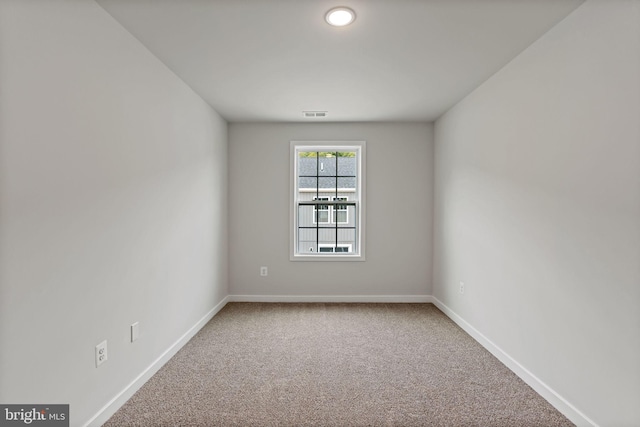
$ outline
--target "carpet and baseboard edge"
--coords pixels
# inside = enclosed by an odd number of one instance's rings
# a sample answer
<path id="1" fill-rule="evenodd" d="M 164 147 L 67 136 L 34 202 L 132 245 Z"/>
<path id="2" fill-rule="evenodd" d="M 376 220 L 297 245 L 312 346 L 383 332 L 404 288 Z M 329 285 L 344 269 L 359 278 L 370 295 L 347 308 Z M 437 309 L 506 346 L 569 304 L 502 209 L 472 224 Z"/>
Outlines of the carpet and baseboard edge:
<path id="1" fill-rule="evenodd" d="M 523 366 L 460 316 L 435 297 L 431 297 L 433 304 L 441 311 L 513 372 L 540 395 L 578 427 L 598 427 L 597 424 L 565 399 Z"/>
<path id="2" fill-rule="evenodd" d="M 336 302 L 359 303 L 432 303 L 454 322 L 459 326 L 565 416 L 579 427 L 599 427 L 596 423 L 529 371 L 460 316 L 435 297 L 430 295 L 251 295 L 228 295 L 196 323 L 136 378 L 110 401 L 87 422 L 82 427 L 97 427 L 104 423 L 129 399 L 208 322 L 229 302 Z"/>
<path id="3" fill-rule="evenodd" d="M 151 364 L 145 369 L 128 385 L 112 399 L 89 420 L 82 427 L 96 427 L 100 426 L 104 423 L 125 403 L 164 365 L 203 327 L 230 301 L 228 296 L 220 301 L 217 305 L 208 312 L 190 328 L 175 342 Z"/>
<path id="4" fill-rule="evenodd" d="M 282 303 L 286 302 L 297 303 L 303 303 L 307 302 L 312 303 L 383 303 L 433 303 L 433 297 L 429 295 L 229 295 L 229 302 L 265 302 Z"/>

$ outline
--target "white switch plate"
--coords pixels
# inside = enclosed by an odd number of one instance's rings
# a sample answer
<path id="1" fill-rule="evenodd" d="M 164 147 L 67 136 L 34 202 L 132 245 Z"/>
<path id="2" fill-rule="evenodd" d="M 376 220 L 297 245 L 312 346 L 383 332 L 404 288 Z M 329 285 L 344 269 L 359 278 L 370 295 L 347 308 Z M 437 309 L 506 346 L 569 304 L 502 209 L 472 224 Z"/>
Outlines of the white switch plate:
<path id="1" fill-rule="evenodd" d="M 464 294 L 465 290 L 465 286 L 464 282 L 460 282 L 460 286 L 459 290 L 460 294 Z"/>
<path id="2" fill-rule="evenodd" d="M 266 266 L 262 266 L 261 268 L 260 266 L 260 276 L 268 276 L 268 268 Z"/>
<path id="3" fill-rule="evenodd" d="M 102 363 L 106 362 L 108 358 L 107 347 L 107 342 L 105 339 L 104 341 L 97 345 L 96 344 L 95 351 L 95 357 L 96 367 L 99 367 Z"/>
<path id="4" fill-rule="evenodd" d="M 136 322 L 131 325 L 131 342 L 132 342 L 136 341 L 139 337 L 139 322 Z"/>

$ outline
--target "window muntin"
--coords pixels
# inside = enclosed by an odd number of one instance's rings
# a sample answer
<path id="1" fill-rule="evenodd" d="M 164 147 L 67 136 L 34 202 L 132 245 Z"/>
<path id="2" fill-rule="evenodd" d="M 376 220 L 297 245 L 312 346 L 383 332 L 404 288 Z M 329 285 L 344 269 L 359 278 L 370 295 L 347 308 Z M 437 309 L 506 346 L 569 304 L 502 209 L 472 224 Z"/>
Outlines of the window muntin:
<path id="1" fill-rule="evenodd" d="M 301 142 L 292 141 L 292 241 L 291 260 L 324 259 L 347 259 L 364 260 L 362 240 L 364 223 L 363 218 L 363 202 L 364 142 L 335 143 Z"/>

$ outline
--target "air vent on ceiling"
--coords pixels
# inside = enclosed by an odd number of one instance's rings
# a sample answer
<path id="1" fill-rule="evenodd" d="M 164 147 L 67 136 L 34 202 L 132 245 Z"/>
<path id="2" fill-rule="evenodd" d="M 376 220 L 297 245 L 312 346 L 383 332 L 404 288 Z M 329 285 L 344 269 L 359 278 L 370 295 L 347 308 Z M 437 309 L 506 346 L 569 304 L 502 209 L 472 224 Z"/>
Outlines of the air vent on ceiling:
<path id="1" fill-rule="evenodd" d="M 327 115 L 327 111 L 303 111 L 303 116 L 306 118 L 317 118 L 326 117 Z"/>

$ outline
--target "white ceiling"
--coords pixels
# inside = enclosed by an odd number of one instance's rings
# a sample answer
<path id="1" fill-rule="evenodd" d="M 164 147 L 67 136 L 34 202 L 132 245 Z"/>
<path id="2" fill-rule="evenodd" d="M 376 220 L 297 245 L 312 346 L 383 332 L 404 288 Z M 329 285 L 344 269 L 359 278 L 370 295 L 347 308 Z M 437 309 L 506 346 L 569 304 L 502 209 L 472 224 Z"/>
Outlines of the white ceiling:
<path id="1" fill-rule="evenodd" d="M 228 121 L 432 121 L 473 90 L 581 4 L 582 0 L 128 0 L 96 0 L 99 4 L 199 94 Z M 349 6 L 356 11 L 357 19 L 351 26 L 344 28 L 329 27 L 324 20 L 324 14 L 333 6 Z M 302 110 L 329 111 L 325 119 L 304 119 Z"/>

